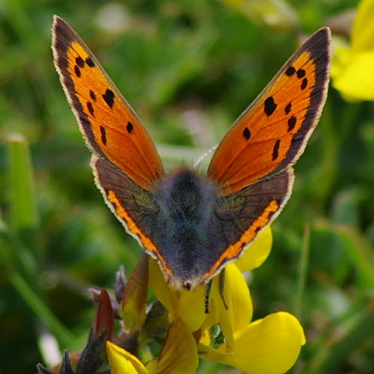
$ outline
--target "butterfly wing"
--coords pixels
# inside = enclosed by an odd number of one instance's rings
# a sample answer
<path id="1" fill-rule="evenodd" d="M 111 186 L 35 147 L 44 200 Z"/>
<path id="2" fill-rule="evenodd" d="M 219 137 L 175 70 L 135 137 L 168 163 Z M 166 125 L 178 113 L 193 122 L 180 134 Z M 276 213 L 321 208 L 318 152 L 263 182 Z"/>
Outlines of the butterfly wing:
<path id="1" fill-rule="evenodd" d="M 273 178 L 265 178 L 242 189 L 220 199 L 213 215 L 211 232 L 215 234 L 210 237 L 210 244 L 211 252 L 209 257 L 201 266 L 206 267 L 203 280 L 207 281 L 217 274 L 227 263 L 235 259 L 241 255 L 248 244 L 252 242 L 259 232 L 277 216 L 286 202 L 285 196 L 289 196 L 293 186 L 294 178 L 294 174 L 292 169 L 287 169 L 275 175 Z"/>
<path id="2" fill-rule="evenodd" d="M 286 63 L 265 89 L 237 120 L 228 132 L 218 147 L 211 161 L 208 171 L 209 177 L 216 181 L 220 187 L 223 195 L 227 195 L 264 178 L 268 178 L 292 166 L 302 153 L 311 134 L 316 125 L 326 98 L 329 79 L 330 47 L 330 32 L 328 28 L 322 28 L 309 38 Z"/>
<path id="3" fill-rule="evenodd" d="M 153 193 L 143 188 L 126 175 L 123 171 L 99 157 L 93 155 L 91 161 L 91 166 L 94 171 L 96 184 L 102 193 L 108 206 L 123 225 L 128 233 L 133 236 L 146 251 L 153 257 L 158 256 L 159 251 L 151 238 L 157 236 L 157 225 L 155 225 L 154 219 L 159 213 L 159 206 L 155 201 L 155 197 Z"/>
<path id="4" fill-rule="evenodd" d="M 217 252 L 216 260 L 206 274 L 207 279 L 219 272 L 226 263 L 240 256 L 247 245 L 252 242 L 259 232 L 276 218 L 290 197 L 294 180 L 294 175 L 292 166 L 302 153 L 311 134 L 316 125 L 326 98 L 327 92 L 330 58 L 330 31 L 325 28 L 318 31 L 290 58 L 256 100 L 236 121 L 217 148 L 208 169 L 208 176 L 216 181 L 221 191 L 221 202 L 217 212 L 219 218 L 215 224 L 218 231 L 228 239 L 224 249 Z"/>
<path id="5" fill-rule="evenodd" d="M 154 144 L 143 124 L 107 75 L 93 54 L 81 39 L 61 17 L 55 16 L 53 27 L 53 48 L 55 66 L 59 74 L 62 85 L 70 103 L 86 142 L 93 152 L 103 159 L 113 164 L 121 170 L 144 189 L 150 190 L 155 182 L 164 174 L 162 163 Z"/>

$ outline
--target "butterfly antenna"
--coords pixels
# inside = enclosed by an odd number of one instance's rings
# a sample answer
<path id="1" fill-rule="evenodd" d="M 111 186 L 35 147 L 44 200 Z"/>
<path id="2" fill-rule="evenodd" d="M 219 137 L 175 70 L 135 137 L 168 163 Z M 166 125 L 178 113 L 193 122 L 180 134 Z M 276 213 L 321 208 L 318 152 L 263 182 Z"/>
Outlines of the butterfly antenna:
<path id="1" fill-rule="evenodd" d="M 217 149 L 218 145 L 218 144 L 212 148 L 202 155 L 193 165 L 194 169 L 195 168 L 201 163 L 204 158 L 205 158 Z"/>

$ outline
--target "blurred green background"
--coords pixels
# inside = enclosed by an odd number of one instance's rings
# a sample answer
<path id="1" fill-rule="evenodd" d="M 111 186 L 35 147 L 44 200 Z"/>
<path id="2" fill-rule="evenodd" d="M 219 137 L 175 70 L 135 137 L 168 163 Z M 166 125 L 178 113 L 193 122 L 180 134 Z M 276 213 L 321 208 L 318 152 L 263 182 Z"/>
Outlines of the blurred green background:
<path id="1" fill-rule="evenodd" d="M 299 45 L 300 36 L 310 34 L 323 25 L 332 24 L 339 33 L 347 29 L 349 17 L 333 18 L 355 7 L 358 1 L 346 0 L 268 1 L 246 1 L 247 9 L 239 9 L 217 0 L 90 1 L 4 0 L 0 3 L 0 204 L 1 208 L 0 239 L 0 373 L 34 373 L 37 362 L 46 362 L 39 347 L 47 329 L 56 336 L 62 350 L 77 351 L 84 346 L 95 310 L 86 290 L 91 286 L 113 288 L 114 274 L 122 263 L 128 275 L 140 257 L 140 247 L 124 230 L 107 208 L 94 184 L 89 164 L 90 154 L 84 144 L 53 67 L 51 48 L 51 24 L 54 13 L 62 16 L 80 35 L 94 52 L 112 79 L 143 121 L 157 145 L 167 168 L 177 165 L 183 160 L 194 162 L 206 151 L 219 142 L 231 124 L 252 101 Z M 256 318 L 261 318 L 274 311 L 285 310 L 297 315 L 304 326 L 308 342 L 303 349 L 298 363 L 291 373 L 374 373 L 374 106 L 372 102 L 346 103 L 332 87 L 321 121 L 296 169 L 296 183 L 291 200 L 273 226 L 274 240 L 272 253 L 264 265 L 253 272 L 250 282 Z M 30 145 L 33 170 L 31 176 L 10 166 L 12 161 L 19 165 L 28 157 L 24 141 L 13 134 L 22 134 Z M 214 364 L 204 363 L 198 373 L 231 373 L 231 368 L 219 368 Z"/>

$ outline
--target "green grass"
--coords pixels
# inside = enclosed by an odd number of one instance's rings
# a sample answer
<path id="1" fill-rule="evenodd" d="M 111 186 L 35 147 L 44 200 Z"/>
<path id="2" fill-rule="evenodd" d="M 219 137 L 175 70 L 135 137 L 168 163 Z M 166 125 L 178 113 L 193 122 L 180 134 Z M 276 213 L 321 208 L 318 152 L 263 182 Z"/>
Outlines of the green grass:
<path id="1" fill-rule="evenodd" d="M 102 21 L 109 6 L 97 1 L 8 1 L 3 1 L 0 22 L 0 138 L 0 204 L 2 216 L 0 226 L 0 373 L 34 373 L 36 363 L 46 360 L 39 344 L 45 330 L 53 334 L 62 348 L 74 352 L 84 346 L 95 309 L 88 296 L 87 288 L 92 286 L 112 288 L 115 272 L 123 263 L 128 275 L 140 257 L 141 251 L 108 210 L 94 184 L 89 165 L 89 156 L 54 70 L 52 62 L 50 29 L 54 13 L 64 17 L 91 47 L 116 84 L 146 125 L 157 145 L 167 168 L 177 165 L 182 159 L 193 162 L 220 140 L 236 117 L 247 107 L 297 47 L 296 33 L 299 29 L 309 34 L 322 26 L 327 19 L 357 4 L 350 1 L 293 1 L 288 3 L 296 17 L 296 22 L 273 27 L 258 16 L 250 19 L 217 1 L 135 1 L 117 4 L 116 14 L 122 14 L 122 31 L 111 31 L 104 27 Z M 272 253 L 263 266 L 253 272 L 251 286 L 256 319 L 282 309 L 297 314 L 305 329 L 308 343 L 302 350 L 299 362 L 291 372 L 313 374 L 374 373 L 374 250 L 374 105 L 370 102 L 347 104 L 332 87 L 321 121 L 304 154 L 296 166 L 296 183 L 291 200 L 273 226 L 274 240 Z M 217 364 L 204 364 L 199 373 L 217 372 Z M 192 114 L 196 118 L 192 128 L 187 116 Z"/>

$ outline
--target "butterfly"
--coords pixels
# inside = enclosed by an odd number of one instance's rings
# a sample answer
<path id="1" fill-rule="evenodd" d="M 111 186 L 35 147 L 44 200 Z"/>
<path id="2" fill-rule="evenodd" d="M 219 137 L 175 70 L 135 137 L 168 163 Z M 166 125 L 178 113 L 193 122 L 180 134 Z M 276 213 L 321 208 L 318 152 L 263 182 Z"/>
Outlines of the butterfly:
<path id="1" fill-rule="evenodd" d="M 92 153 L 91 165 L 96 183 L 109 207 L 126 229 L 152 258 L 156 259 L 169 285 L 175 289 L 194 289 L 201 285 L 209 285 L 212 279 L 221 272 L 228 263 L 239 257 L 260 232 L 276 218 L 290 197 L 294 181 L 293 165 L 301 155 L 318 121 L 327 96 L 330 60 L 330 32 L 328 28 L 322 28 L 310 37 L 283 66 L 263 91 L 230 128 L 213 155 L 206 174 L 201 173 L 191 166 L 183 165 L 166 174 L 156 148 L 146 129 L 84 42 L 62 18 L 55 16 L 53 26 L 53 44 L 54 62 L 64 90 L 78 122 L 82 134 Z"/>

